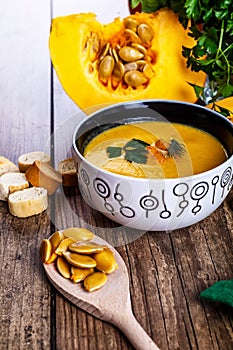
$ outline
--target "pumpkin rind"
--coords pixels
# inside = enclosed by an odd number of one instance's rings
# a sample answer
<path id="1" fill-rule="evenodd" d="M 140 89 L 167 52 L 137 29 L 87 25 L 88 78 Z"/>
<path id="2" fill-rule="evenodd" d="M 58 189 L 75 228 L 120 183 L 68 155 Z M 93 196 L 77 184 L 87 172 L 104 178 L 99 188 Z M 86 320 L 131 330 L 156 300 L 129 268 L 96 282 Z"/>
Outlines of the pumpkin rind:
<path id="1" fill-rule="evenodd" d="M 54 18 L 52 22 L 49 44 L 51 59 L 58 77 L 65 91 L 78 106 L 83 109 L 108 103 L 114 103 L 135 100 L 157 98 L 178 100 L 192 102 L 196 102 L 196 96 L 193 87 L 187 83 L 196 84 L 203 87 L 205 80 L 205 76 L 202 72 L 196 73 L 187 68 L 185 59 L 182 55 L 182 46 L 191 47 L 194 45 L 194 41 L 188 34 L 179 22 L 177 15 L 170 10 L 163 9 L 155 13 L 138 13 L 130 16 L 139 22 L 148 24 L 154 30 L 154 37 L 151 43 L 151 49 L 155 54 L 155 58 L 152 64 L 154 75 L 149 79 L 149 83 L 145 86 L 123 88 L 119 85 L 118 87 L 113 89 L 108 83 L 106 87 L 99 79 L 98 70 L 94 62 L 95 50 L 95 37 L 97 36 L 102 44 L 109 41 L 113 41 L 121 36 L 124 30 L 123 20 L 119 18 L 108 24 L 102 24 L 96 20 L 95 14 L 91 13 L 80 14 Z"/>

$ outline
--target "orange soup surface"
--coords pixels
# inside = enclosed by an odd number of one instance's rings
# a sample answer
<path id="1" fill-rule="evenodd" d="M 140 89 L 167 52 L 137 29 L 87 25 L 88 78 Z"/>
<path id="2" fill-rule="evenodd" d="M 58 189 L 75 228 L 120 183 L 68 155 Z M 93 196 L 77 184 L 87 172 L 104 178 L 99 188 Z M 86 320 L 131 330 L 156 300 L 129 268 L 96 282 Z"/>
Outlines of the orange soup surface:
<path id="1" fill-rule="evenodd" d="M 111 172 L 127 176 L 146 178 L 172 178 L 183 177 L 204 172 L 213 168 L 224 162 L 227 158 L 227 154 L 221 143 L 214 137 L 208 133 L 200 129 L 177 123 L 172 123 L 152 121 L 130 124 L 126 124 L 109 129 L 101 133 L 92 139 L 86 147 L 84 151 L 84 157 L 91 163 L 98 167 Z"/>

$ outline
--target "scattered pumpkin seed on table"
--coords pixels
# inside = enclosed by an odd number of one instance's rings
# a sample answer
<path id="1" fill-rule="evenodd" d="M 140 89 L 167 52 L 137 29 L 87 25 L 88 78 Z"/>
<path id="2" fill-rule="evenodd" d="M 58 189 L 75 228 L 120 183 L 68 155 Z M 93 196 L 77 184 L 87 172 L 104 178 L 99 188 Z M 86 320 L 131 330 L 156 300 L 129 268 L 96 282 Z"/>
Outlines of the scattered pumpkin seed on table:
<path id="1" fill-rule="evenodd" d="M 46 264 L 55 263 L 56 269 L 64 278 L 69 279 L 74 283 L 83 282 L 83 286 L 86 291 L 92 292 L 101 288 L 106 283 L 108 279 L 107 275 L 113 273 L 118 267 L 114 254 L 111 249 L 106 246 L 90 241 L 94 238 L 94 234 L 89 230 L 81 228 L 72 227 L 62 231 L 57 231 L 48 239 L 43 239 L 40 248 L 40 254 L 42 262 Z"/>

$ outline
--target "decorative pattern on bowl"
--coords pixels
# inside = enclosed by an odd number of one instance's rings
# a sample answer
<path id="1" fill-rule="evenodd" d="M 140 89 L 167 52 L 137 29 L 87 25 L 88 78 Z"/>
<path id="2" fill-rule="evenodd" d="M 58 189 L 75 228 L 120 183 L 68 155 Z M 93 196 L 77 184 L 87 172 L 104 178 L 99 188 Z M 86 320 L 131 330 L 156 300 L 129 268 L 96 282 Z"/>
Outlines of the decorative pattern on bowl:
<path id="1" fill-rule="evenodd" d="M 102 174 L 92 174 L 85 164 L 81 164 L 79 171 L 79 184 L 81 193 L 86 202 L 92 207 L 101 212 L 112 220 L 127 226 L 143 230 L 170 230 L 177 228 L 186 227 L 199 221 L 211 214 L 220 204 L 226 197 L 232 187 L 233 179 L 232 167 L 226 165 L 218 167 L 208 179 L 201 179 L 200 176 L 190 178 L 183 178 L 170 181 L 157 180 L 156 184 L 153 180 L 148 179 L 147 183 L 143 182 L 137 190 L 137 194 L 135 199 L 134 192 L 134 188 L 132 184 L 132 179 L 117 178 L 113 186 L 112 178 L 108 180 L 106 175 L 103 178 Z"/>
<path id="2" fill-rule="evenodd" d="M 185 103 L 172 101 L 155 101 L 151 104 L 155 110 L 162 104 L 164 106 L 168 105 L 168 110 L 172 105 L 175 111 L 177 107 L 201 113 L 204 119 L 211 118 L 213 114 L 219 118 L 222 125 L 228 129 L 228 135 L 230 146 L 230 156 L 224 163 L 213 169 L 197 175 L 171 179 L 151 179 L 133 178 L 112 173 L 99 169 L 88 162 L 80 153 L 74 144 L 74 154 L 78 170 L 78 177 L 81 194 L 86 202 L 92 207 L 99 211 L 112 220 L 123 225 L 141 230 L 164 231 L 168 231 L 189 226 L 204 219 L 212 213 L 224 200 L 232 188 L 233 180 L 233 128 L 230 122 L 223 117 L 214 112 L 210 111 L 203 107 Z M 103 112 L 99 111 L 87 119 L 87 125 L 92 123 Z M 142 101 L 143 108 L 148 105 Z M 75 141 L 77 135 L 78 127 L 75 133 Z M 117 112 L 118 105 L 114 108 Z M 139 105 L 137 101 L 135 108 Z"/>

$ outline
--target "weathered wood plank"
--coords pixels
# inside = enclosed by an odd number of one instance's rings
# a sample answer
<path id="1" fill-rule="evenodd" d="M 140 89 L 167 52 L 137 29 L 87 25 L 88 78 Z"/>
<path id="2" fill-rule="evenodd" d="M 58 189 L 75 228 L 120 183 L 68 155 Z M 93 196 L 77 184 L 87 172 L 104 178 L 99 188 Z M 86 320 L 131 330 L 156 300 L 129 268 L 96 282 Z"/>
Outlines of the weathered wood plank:
<path id="1" fill-rule="evenodd" d="M 82 226 L 87 227 L 106 239 L 110 232 L 117 232 L 116 246 L 126 263 L 130 277 L 130 287 L 133 310 L 137 319 L 162 350 L 189 349 L 203 350 L 216 349 L 231 349 L 233 345 L 232 312 L 228 306 L 218 305 L 200 299 L 199 295 L 201 291 L 219 279 L 227 279 L 233 277 L 232 254 L 233 234 L 232 192 L 223 205 L 217 211 L 204 221 L 191 227 L 169 233 L 161 232 L 155 232 L 147 233 L 126 244 L 121 244 L 121 240 L 127 233 L 126 229 L 112 222 L 94 210 L 88 207 L 81 197 L 78 189 L 60 189 L 56 192 L 54 224 L 58 228 L 63 228 L 71 226 Z M 120 350 L 133 349 L 122 333 L 113 326 L 98 320 L 72 305 L 60 295 L 56 293 L 56 339 L 53 344 L 59 349 L 94 350 L 99 349 Z M 55 138 L 55 165 L 66 156 L 70 154 L 72 131 L 75 125 L 75 118 L 73 114 L 77 113 L 77 122 L 82 116 L 79 110 L 64 92 L 54 73 L 54 110 L 55 132 L 59 136 Z M 53 16 L 79 12 L 80 6 L 86 7 L 88 2 L 83 3 L 75 1 L 66 4 L 61 0 L 53 0 Z M 95 6 L 90 8 L 95 12 Z"/>
<path id="2" fill-rule="evenodd" d="M 208 235 L 208 241 L 213 243 L 215 233 L 211 234 L 213 215 L 202 223 L 196 225 L 191 228 L 176 231 L 169 234 L 164 232 L 152 232 L 127 245 L 118 248 L 126 263 L 131 277 L 130 281 L 133 309 L 136 317 L 142 325 L 162 349 L 190 348 L 195 349 L 230 349 L 233 343 L 232 320 L 232 314 L 229 307 L 213 305 L 199 298 L 199 292 L 218 279 L 231 278 L 232 270 L 225 268 L 216 275 L 215 265 L 222 262 L 212 258 L 213 252 L 217 252 L 219 244 L 226 242 L 224 249 L 231 262 L 232 252 L 231 248 L 232 242 L 232 236 L 229 241 L 229 230 L 221 231 L 214 247 L 210 246 L 207 241 Z M 106 338 L 97 332 L 96 336 L 106 342 Z M 95 224 L 90 210 L 89 223 Z M 108 219 L 101 220 L 108 228 Z M 78 311 L 77 318 L 81 317 L 84 312 Z M 69 325 L 66 325 L 66 332 L 68 335 Z M 217 216 L 222 215 L 220 207 Z M 71 345 L 76 338 L 75 333 Z M 223 259 L 222 264 L 228 264 Z M 113 349 L 118 349 L 115 343 Z M 89 211 L 86 207 L 85 214 Z M 85 350 L 85 342 L 82 346 Z M 71 306 L 64 301 L 65 305 Z M 63 345 L 64 340 L 60 339 Z M 109 223 L 109 227 L 114 226 Z M 76 313 L 75 309 L 71 310 Z"/>
<path id="3" fill-rule="evenodd" d="M 31 1 L 25 0 L 19 3 L 15 0 L 7 3 L 2 2 L 0 6 L 1 16 L 1 56 L 0 63 L 1 71 L 0 94 L 1 101 L 0 108 L 1 122 L 1 154 L 15 156 L 15 161 L 20 153 L 35 150 L 46 146 L 49 136 L 50 128 L 49 124 L 50 120 L 49 68 L 50 64 L 47 43 L 50 25 L 49 16 L 49 7 L 46 0 L 35 6 L 31 6 Z"/>
<path id="4" fill-rule="evenodd" d="M 46 0 L 33 4 L 27 0 L 1 2 L 0 7 L 1 18 L 0 25 L 0 41 L 1 45 L 0 66 L 1 75 L 0 86 L 0 111 L 1 125 L 0 154 L 16 162 L 20 154 L 36 150 L 49 150 L 48 142 L 50 131 L 50 90 L 49 86 L 50 72 L 50 65 L 47 44 L 49 29 L 50 8 Z M 27 219 L 19 219 L 11 216 L 8 212 L 7 203 L 1 201 L 0 206 L 0 311 L 0 350 L 31 349 L 48 349 L 50 345 L 50 287 L 45 277 L 39 257 L 39 248 L 42 238 L 48 236 L 50 229 L 49 212 Z"/>

